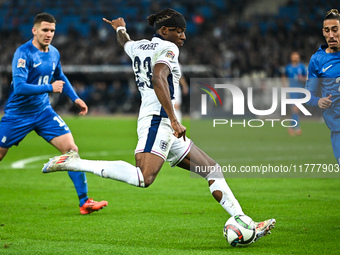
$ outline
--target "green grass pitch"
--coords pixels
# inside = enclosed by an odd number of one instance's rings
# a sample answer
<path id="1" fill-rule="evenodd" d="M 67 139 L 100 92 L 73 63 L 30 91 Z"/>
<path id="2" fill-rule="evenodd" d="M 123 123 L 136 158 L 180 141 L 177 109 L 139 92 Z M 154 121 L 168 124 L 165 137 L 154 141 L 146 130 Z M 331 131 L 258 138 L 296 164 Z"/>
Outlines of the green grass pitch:
<path id="1" fill-rule="evenodd" d="M 234 248 L 227 244 L 222 234 L 223 226 L 229 216 L 212 197 L 205 180 L 191 177 L 189 172 L 176 168 L 172 169 L 166 163 L 153 185 L 147 189 L 142 189 L 88 174 L 89 196 L 97 200 L 108 200 L 109 206 L 102 211 L 83 216 L 79 213 L 77 196 L 70 180 L 66 173 L 41 174 L 41 168 L 48 158 L 60 153 L 33 132 L 17 147 L 13 147 L 0 165 L 0 254 L 340 254 L 340 212 L 339 179 L 309 178 L 234 178 L 226 179 L 241 204 L 245 213 L 257 221 L 275 217 L 277 221 L 276 227 L 269 236 L 246 248 Z M 235 165 L 269 162 L 278 164 L 305 163 L 321 162 L 335 164 L 329 137 L 329 131 L 323 122 L 302 122 L 303 133 L 302 137 L 289 137 L 286 131 L 283 127 L 254 129 L 230 128 L 226 131 L 229 147 L 226 154 L 215 157 L 224 164 L 230 162 Z M 123 160 L 134 163 L 133 154 L 137 139 L 135 118 L 99 117 L 63 117 L 71 129 L 83 158 L 105 160 Z M 211 151 L 210 144 L 197 142 L 204 150 Z M 183 123 L 189 125 L 188 120 Z"/>

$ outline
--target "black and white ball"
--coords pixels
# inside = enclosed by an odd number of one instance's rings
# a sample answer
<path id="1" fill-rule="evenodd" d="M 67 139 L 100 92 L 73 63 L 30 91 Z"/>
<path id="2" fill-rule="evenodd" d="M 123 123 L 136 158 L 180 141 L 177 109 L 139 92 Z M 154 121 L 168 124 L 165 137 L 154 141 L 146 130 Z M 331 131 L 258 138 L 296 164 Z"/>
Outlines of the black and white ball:
<path id="1" fill-rule="evenodd" d="M 243 215 L 238 215 L 236 216 L 230 217 L 225 224 L 223 232 L 226 239 L 229 244 L 234 247 L 242 247 L 250 245 L 255 240 L 256 234 L 256 226 L 254 222 L 249 216 Z"/>

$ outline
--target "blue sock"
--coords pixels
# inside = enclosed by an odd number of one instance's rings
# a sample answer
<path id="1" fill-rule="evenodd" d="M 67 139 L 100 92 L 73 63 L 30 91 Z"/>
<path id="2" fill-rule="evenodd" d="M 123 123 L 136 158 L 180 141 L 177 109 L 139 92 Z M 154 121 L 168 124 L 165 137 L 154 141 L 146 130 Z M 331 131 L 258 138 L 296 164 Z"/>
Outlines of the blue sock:
<path id="1" fill-rule="evenodd" d="M 292 125 L 295 125 L 296 122 L 298 124 L 294 127 L 296 128 L 299 128 L 300 127 L 299 123 L 300 125 L 299 120 L 299 115 L 297 113 L 293 113 L 295 114 L 292 114 L 292 119 L 296 121 L 292 121 Z"/>
<path id="2" fill-rule="evenodd" d="M 86 202 L 88 198 L 87 193 L 88 192 L 87 181 L 86 176 L 84 172 L 76 172 L 68 171 L 69 176 L 73 182 L 79 199 L 79 205 L 80 207 Z"/>

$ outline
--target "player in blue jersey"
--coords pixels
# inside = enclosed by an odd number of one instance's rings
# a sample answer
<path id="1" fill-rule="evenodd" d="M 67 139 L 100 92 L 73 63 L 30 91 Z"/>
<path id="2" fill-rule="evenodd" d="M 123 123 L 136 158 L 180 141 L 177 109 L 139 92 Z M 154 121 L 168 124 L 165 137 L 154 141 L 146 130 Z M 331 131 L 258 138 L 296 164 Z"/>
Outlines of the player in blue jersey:
<path id="1" fill-rule="evenodd" d="M 326 45 L 321 45 L 316 53 L 311 57 L 308 69 L 308 75 L 306 84 L 306 88 L 311 92 L 311 98 L 308 104 L 323 109 L 323 117 L 327 126 L 331 131 L 331 141 L 334 154 L 339 165 L 340 163 L 340 85 L 340 15 L 338 9 L 332 9 L 326 13 L 323 23 L 323 35 L 327 43 Z"/>
<path id="2" fill-rule="evenodd" d="M 287 87 L 287 80 L 288 78 L 290 88 L 291 87 L 303 88 L 306 80 L 306 76 L 307 72 L 304 64 L 300 63 L 300 56 L 298 52 L 295 51 L 291 53 L 290 58 L 291 62 L 286 66 L 283 76 L 283 86 Z M 299 110 L 297 106 L 293 105 L 291 109 L 292 113 L 292 119 L 295 121 L 292 121 L 292 126 L 296 126 L 293 128 L 289 127 L 288 132 L 291 136 L 295 135 L 301 135 L 302 133 L 300 125 Z M 304 94 L 300 93 L 290 93 L 290 99 L 299 99 Z"/>
<path id="3" fill-rule="evenodd" d="M 88 111 L 87 105 L 78 97 L 66 76 L 62 72 L 60 61 L 60 55 L 57 49 L 51 45 L 55 30 L 56 21 L 52 15 L 45 13 L 41 13 L 35 17 L 32 30 L 33 35 L 33 39 L 24 44 L 17 49 L 14 55 L 12 63 L 12 82 L 7 103 L 5 107 L 5 113 L 0 123 L 0 161 L 4 158 L 11 146 L 15 145 L 17 146 L 24 137 L 33 130 L 61 152 L 64 153 L 71 150 L 78 151 L 70 130 L 66 124 L 58 114 L 53 110 L 49 101 L 48 93 L 65 93 L 80 109 L 80 115 L 85 115 Z M 88 214 L 94 211 L 100 210 L 108 204 L 106 201 L 97 202 L 87 196 L 87 185 L 85 173 L 79 172 L 69 172 L 69 176 L 73 182 L 79 198 L 81 214 Z"/>

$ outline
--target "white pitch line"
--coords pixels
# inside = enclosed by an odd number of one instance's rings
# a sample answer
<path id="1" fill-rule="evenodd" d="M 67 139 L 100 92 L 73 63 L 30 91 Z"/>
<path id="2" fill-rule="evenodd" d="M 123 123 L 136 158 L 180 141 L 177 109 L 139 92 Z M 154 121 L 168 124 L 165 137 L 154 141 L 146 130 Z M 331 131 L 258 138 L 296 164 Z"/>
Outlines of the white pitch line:
<path id="1" fill-rule="evenodd" d="M 44 155 L 40 156 L 32 157 L 28 158 L 13 162 L 11 165 L 11 168 L 16 169 L 21 169 L 25 168 L 26 164 L 27 164 L 38 161 L 51 157 L 51 155 Z"/>
<path id="2" fill-rule="evenodd" d="M 27 165 L 31 163 L 43 160 L 46 160 L 54 156 L 56 155 L 54 155 L 48 154 L 50 155 L 44 155 L 23 159 L 16 161 L 11 164 L 11 168 L 16 169 L 17 169 L 32 168 L 27 166 Z M 82 156 L 89 157 L 101 156 L 116 155 L 124 155 L 133 153 L 133 150 L 128 150 L 130 151 L 121 151 L 111 152 L 107 151 L 93 152 L 88 152 L 82 153 Z"/>

